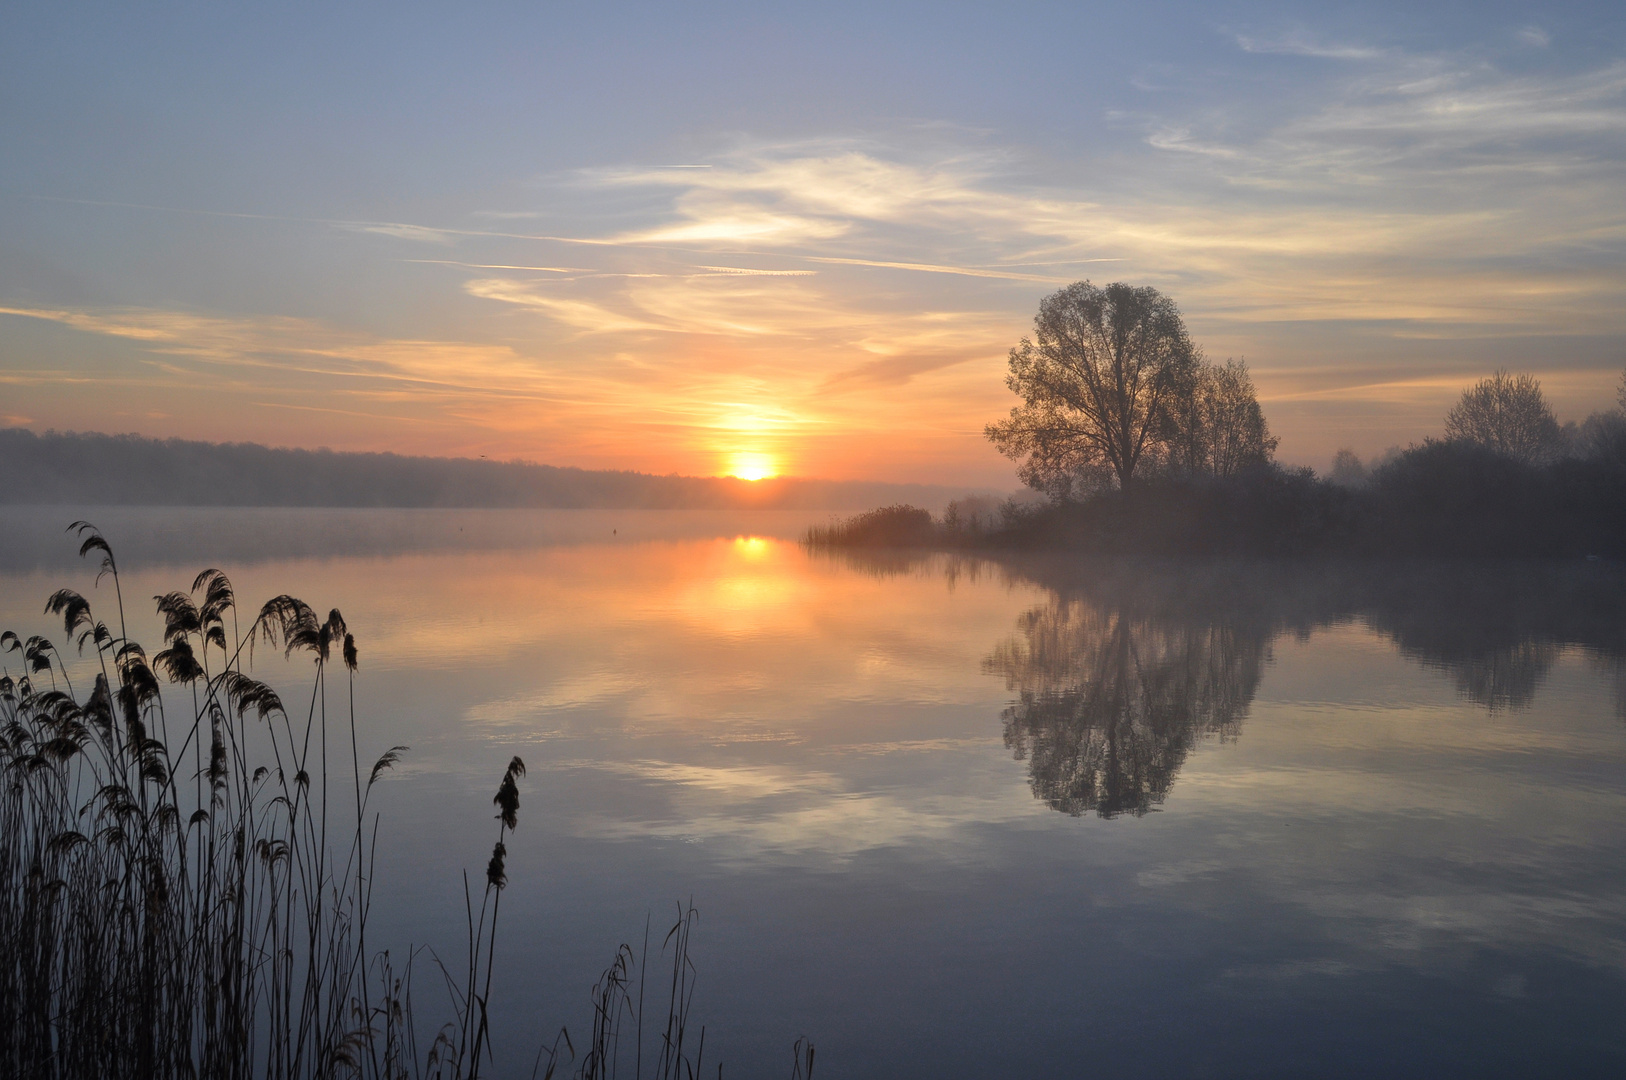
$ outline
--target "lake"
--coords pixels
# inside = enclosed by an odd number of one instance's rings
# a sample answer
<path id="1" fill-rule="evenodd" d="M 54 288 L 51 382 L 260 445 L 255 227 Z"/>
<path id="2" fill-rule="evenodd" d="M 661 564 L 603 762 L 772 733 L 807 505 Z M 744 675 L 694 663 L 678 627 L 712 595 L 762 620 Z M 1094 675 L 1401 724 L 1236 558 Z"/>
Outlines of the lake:
<path id="1" fill-rule="evenodd" d="M 1626 1060 L 1626 573 L 1605 564 L 1164 563 L 1028 557 L 994 561 L 942 554 L 826 555 L 801 547 L 808 513 L 7 509 L 0 530 L 0 629 L 62 637 L 40 608 L 59 585 L 111 602 L 60 527 L 88 514 L 118 551 L 132 635 L 155 648 L 162 637 L 147 596 L 189 587 L 197 569 L 221 566 L 248 612 L 279 592 L 342 610 L 361 647 L 357 697 L 365 759 L 396 743 L 412 748 L 377 790 L 380 856 L 369 942 L 460 955 L 465 869 L 478 882 L 495 833 L 491 797 L 512 754 L 527 762 L 503 903 L 493 1022 L 502 1075 L 529 1076 L 536 1048 L 566 1024 L 579 1045 L 590 1022 L 589 991 L 621 942 L 658 944 L 682 903 L 696 908 L 694 1023 L 727 1076 L 789 1076 L 792 1040 L 813 1039 L 819 1077 L 1068 1076 L 1625 1076 Z M 255 660 L 260 678 L 297 688 L 309 671 L 267 648 Z"/>

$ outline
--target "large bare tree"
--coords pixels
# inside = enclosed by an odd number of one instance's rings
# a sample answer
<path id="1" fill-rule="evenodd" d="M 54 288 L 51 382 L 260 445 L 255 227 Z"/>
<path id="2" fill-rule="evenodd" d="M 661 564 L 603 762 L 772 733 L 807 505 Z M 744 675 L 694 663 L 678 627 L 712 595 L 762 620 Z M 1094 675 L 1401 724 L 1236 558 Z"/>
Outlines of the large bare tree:
<path id="1" fill-rule="evenodd" d="M 1024 482 L 1059 499 L 1093 486 L 1130 485 L 1149 453 L 1155 458 L 1161 431 L 1166 429 L 1168 401 L 1195 382 L 1198 357 L 1175 304 L 1155 289 L 1114 282 L 1102 289 L 1084 280 L 1043 299 L 1034 323 L 1034 339 L 1025 338 L 1010 352 L 1007 385 L 1023 399 L 1006 420 L 988 425 L 984 432 L 1004 454 L 1020 462 L 1019 475 Z"/>
<path id="2" fill-rule="evenodd" d="M 1466 390 L 1444 420 L 1447 440 L 1478 444 L 1528 463 L 1540 462 L 1554 456 L 1560 445 L 1560 427 L 1552 410 L 1545 400 L 1538 380 L 1528 374 L 1513 375 L 1505 370 L 1500 370 Z"/>

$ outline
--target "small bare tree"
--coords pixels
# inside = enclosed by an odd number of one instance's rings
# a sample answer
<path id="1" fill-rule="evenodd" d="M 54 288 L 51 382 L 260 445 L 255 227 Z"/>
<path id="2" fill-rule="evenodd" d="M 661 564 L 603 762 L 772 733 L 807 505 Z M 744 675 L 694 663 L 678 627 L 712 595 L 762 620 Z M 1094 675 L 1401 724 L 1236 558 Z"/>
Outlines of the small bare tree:
<path id="1" fill-rule="evenodd" d="M 1350 488 L 1364 487 L 1369 482 L 1369 470 L 1352 449 L 1341 448 L 1336 453 L 1333 459 L 1329 476 L 1331 482 L 1340 486 Z"/>
<path id="2" fill-rule="evenodd" d="M 1223 366 L 1200 360 L 1194 367 L 1191 378 L 1170 401 L 1162 441 L 1166 467 L 1176 474 L 1228 477 L 1247 467 L 1269 463 L 1280 440 L 1270 434 L 1244 361 L 1229 360 Z"/>
<path id="3" fill-rule="evenodd" d="M 1626 373 L 1623 373 L 1617 393 L 1619 407 L 1592 413 L 1578 428 L 1572 441 L 1572 449 L 1582 459 L 1605 464 L 1617 469 L 1626 468 Z"/>
<path id="4" fill-rule="evenodd" d="M 1561 429 L 1535 378 L 1528 374 L 1514 375 L 1499 369 L 1495 374 L 1467 390 L 1445 419 L 1445 433 L 1448 440 L 1475 443 L 1527 463 L 1546 461 L 1556 453 L 1561 443 Z"/>

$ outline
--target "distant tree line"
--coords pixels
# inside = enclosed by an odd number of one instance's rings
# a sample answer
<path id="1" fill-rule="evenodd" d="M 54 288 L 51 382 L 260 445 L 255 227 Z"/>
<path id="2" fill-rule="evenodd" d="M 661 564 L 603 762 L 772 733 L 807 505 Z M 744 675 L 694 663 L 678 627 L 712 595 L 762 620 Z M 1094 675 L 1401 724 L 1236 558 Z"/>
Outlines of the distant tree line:
<path id="1" fill-rule="evenodd" d="M 1376 554 L 1626 558 L 1626 375 L 1619 391 L 1619 407 L 1595 413 L 1582 423 L 1559 425 L 1534 376 L 1499 371 L 1468 389 L 1444 419 L 1444 434 L 1364 463 L 1350 450 L 1340 450 L 1328 478 L 1273 462 L 1277 440 L 1270 433 L 1243 363 L 1210 363 L 1193 344 L 1172 301 L 1150 288 L 1080 282 L 1042 300 L 1033 336 L 1010 351 L 1008 386 L 1021 400 L 1008 417 L 986 427 L 987 438 L 1018 463 L 1018 476 L 1047 500 L 1007 503 L 994 514 L 981 504 L 952 504 L 940 522 L 909 506 L 893 506 L 809 535 L 810 543 L 829 546 L 914 545 L 1053 547 L 1101 553 Z"/>
<path id="2" fill-rule="evenodd" d="M 1617 408 L 1594 411 L 1584 422 L 1559 423 L 1534 376 L 1500 370 L 1466 390 L 1444 419 L 1444 442 L 1477 447 L 1528 466 L 1549 466 L 1564 460 L 1605 463 L 1626 469 L 1626 372 L 1617 391 Z M 1364 487 L 1378 470 L 1397 459 L 1403 452 L 1395 446 L 1366 464 L 1349 448 L 1338 450 L 1328 479 L 1348 487 Z"/>
<path id="3" fill-rule="evenodd" d="M 662 476 L 628 471 L 598 471 L 515 462 L 274 448 L 248 443 L 223 444 L 125 435 L 43 432 L 0 428 L 0 461 L 15 480 L 0 492 L 0 503 L 190 506 L 639 508 L 662 509 L 822 509 L 860 506 L 907 499 L 937 503 L 951 493 L 931 486 L 778 478 L 750 482 L 733 477 Z"/>

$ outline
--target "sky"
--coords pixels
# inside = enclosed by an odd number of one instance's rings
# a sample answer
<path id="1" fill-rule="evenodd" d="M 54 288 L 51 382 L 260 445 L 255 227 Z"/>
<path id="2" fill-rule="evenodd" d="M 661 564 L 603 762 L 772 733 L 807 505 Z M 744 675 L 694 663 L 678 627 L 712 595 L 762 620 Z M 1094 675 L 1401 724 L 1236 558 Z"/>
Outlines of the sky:
<path id="1" fill-rule="evenodd" d="M 0 424 L 687 473 L 814 476 L 1015 487 L 1014 468 L 981 434 L 1016 402 L 1002 379 L 1042 297 L 1075 280 L 1152 285 L 1174 299 L 1210 359 L 1245 358 L 1285 462 L 1323 467 L 1340 446 L 1367 456 L 1435 434 L 1460 390 L 1499 367 L 1536 373 L 1562 421 L 1612 405 L 1626 355 L 1626 11 L 1620 4 L 868 3 L 846 4 L 33 4 L 8 7 L 0 56 Z"/>

